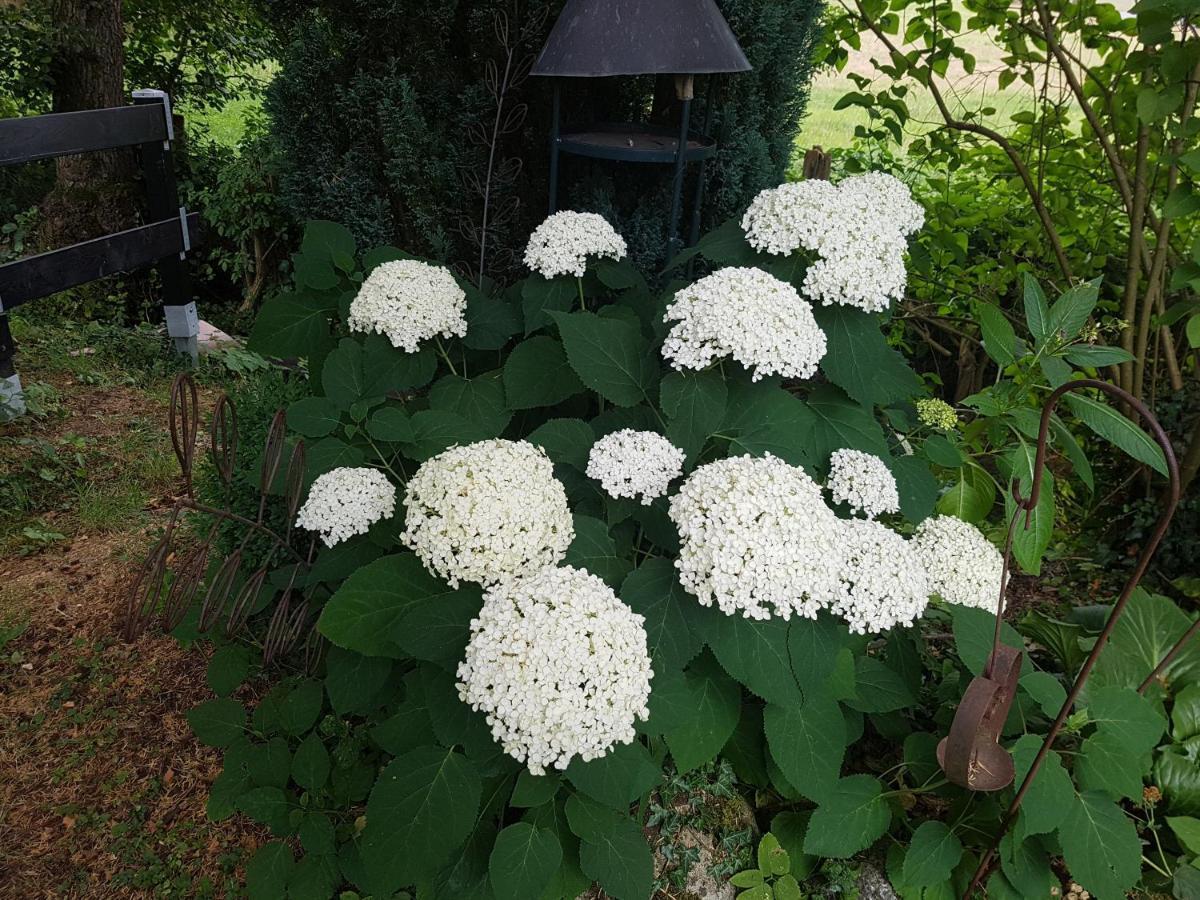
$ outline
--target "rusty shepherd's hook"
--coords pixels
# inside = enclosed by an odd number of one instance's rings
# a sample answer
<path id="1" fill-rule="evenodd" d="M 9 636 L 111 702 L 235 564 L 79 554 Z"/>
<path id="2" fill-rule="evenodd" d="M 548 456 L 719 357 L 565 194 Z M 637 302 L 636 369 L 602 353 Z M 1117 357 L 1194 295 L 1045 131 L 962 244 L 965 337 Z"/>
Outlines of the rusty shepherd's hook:
<path id="1" fill-rule="evenodd" d="M 1092 649 L 1080 669 L 1069 692 L 1028 771 L 1019 786 L 989 849 L 983 854 L 963 898 L 970 900 L 989 870 L 998 845 L 1013 821 L 1030 787 L 1126 607 L 1134 589 L 1141 580 L 1172 519 L 1180 498 L 1179 469 L 1171 443 L 1164 429 L 1145 405 L 1117 386 L 1095 379 L 1081 379 L 1062 385 L 1052 392 L 1043 407 L 1029 498 L 1021 499 L 1018 482 L 1014 481 L 1013 494 L 1016 504 L 1005 554 L 1006 575 L 1015 523 L 1024 511 L 1025 528 L 1038 502 L 1043 478 L 1051 417 L 1060 398 L 1073 390 L 1096 389 L 1110 395 L 1136 411 L 1163 451 L 1170 482 L 1165 506 Z M 978 786 L 971 784 L 972 767 L 995 768 L 990 765 L 996 755 L 986 743 L 995 743 L 1016 689 L 1016 675 L 1019 669 L 1000 641 L 1000 625 L 1007 583 L 1004 579 L 1000 592 L 993 649 L 985 674 L 971 683 L 955 718 L 949 738 L 939 746 L 939 759 L 951 781 L 973 789 L 996 790 L 1012 782 L 1012 759 L 1007 759 L 1007 778 L 997 785 L 998 778 L 977 777 Z M 1165 669 L 1200 628 L 1200 619 L 1187 630 L 1137 689 L 1141 694 Z"/>

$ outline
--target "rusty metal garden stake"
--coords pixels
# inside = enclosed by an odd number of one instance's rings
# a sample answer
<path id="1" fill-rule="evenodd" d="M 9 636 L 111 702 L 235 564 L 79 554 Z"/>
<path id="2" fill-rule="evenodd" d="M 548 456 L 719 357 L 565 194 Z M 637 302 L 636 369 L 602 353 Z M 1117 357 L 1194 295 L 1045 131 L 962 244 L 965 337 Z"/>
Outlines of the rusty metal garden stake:
<path id="1" fill-rule="evenodd" d="M 1068 392 L 1092 388 L 1110 395 L 1137 412 L 1163 451 L 1169 478 L 1169 487 L 1163 510 L 1092 649 L 1081 668 L 1057 716 L 1007 810 L 989 849 L 983 854 L 963 898 L 970 900 L 987 874 L 1002 837 L 1011 826 L 1032 783 L 1043 764 L 1095 665 L 1167 530 L 1179 501 L 1180 485 L 1178 465 L 1168 435 L 1146 406 L 1116 385 L 1093 379 L 1081 379 L 1062 385 L 1052 392 L 1043 407 L 1029 498 L 1021 498 L 1018 483 L 1012 487 L 1016 503 L 1005 554 L 1005 575 L 1008 567 L 1014 526 L 1024 511 L 1026 528 L 1038 501 L 1045 467 L 1049 429 L 1057 401 Z M 1020 656 L 1000 643 L 1000 626 L 1007 583 L 1004 579 L 1000 592 L 993 648 L 984 675 L 972 681 L 956 714 L 949 737 L 939 745 L 939 761 L 951 781 L 973 790 L 996 790 L 1009 784 L 1013 778 L 1011 756 L 1006 767 L 989 747 L 998 734 L 1008 707 L 1015 692 Z M 1164 670 L 1200 628 L 1200 622 L 1192 624 L 1138 688 L 1141 694 Z"/>
<path id="2" fill-rule="evenodd" d="M 274 414 L 265 443 L 257 515 L 254 520 L 224 508 L 197 502 L 193 487 L 195 449 L 199 428 L 198 390 L 190 374 L 177 375 L 170 390 L 169 431 L 184 483 L 184 495 L 176 501 L 162 536 L 154 545 L 128 586 L 123 632 L 126 640 L 135 640 L 160 613 L 163 626 L 170 631 L 181 623 L 207 575 L 207 586 L 200 605 L 198 628 L 202 633 L 219 626 L 229 636 L 243 629 L 268 587 L 268 574 L 278 558 L 289 556 L 294 565 L 285 591 L 271 620 L 263 648 L 264 665 L 299 646 L 303 637 L 306 666 L 318 663 L 323 649 L 319 634 L 314 636 L 315 616 L 310 615 L 313 586 L 297 591 L 296 584 L 312 565 L 316 539 L 310 539 L 306 555 L 292 545 L 293 526 L 305 486 L 306 455 L 303 441 L 297 441 L 289 456 L 283 478 L 283 509 L 288 524 L 282 536 L 264 522 L 269 495 L 279 476 L 286 444 L 286 418 L 283 409 Z M 215 403 L 209 432 L 211 461 L 223 485 L 231 487 L 236 464 L 238 437 L 236 408 L 223 392 Z M 186 549 L 177 560 L 173 545 L 188 512 L 207 516 L 213 521 L 199 545 Z M 239 545 L 210 570 L 215 542 L 225 524 L 239 525 L 244 531 Z M 242 565 L 250 555 L 249 539 L 256 534 L 268 540 L 268 548 L 246 580 L 239 580 Z"/>

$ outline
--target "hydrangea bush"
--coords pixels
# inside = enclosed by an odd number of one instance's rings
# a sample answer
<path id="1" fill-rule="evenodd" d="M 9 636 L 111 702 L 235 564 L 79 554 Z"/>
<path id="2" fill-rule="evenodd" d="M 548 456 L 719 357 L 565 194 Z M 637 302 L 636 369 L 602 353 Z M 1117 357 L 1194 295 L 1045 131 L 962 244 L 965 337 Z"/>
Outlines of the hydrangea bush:
<path id="1" fill-rule="evenodd" d="M 884 336 L 887 302 L 903 289 L 904 239 L 923 219 L 902 185 L 885 175 L 777 188 L 672 262 L 665 285 L 656 288 L 623 259 L 624 241 L 599 217 L 557 214 L 530 238 L 527 279 L 485 291 L 391 247 L 360 252 L 344 228 L 311 222 L 294 265 L 295 291 L 266 303 L 250 340 L 259 352 L 303 360 L 312 393 L 287 407 L 288 427 L 307 446 L 306 501 L 294 524 L 317 539 L 305 564 L 278 562 L 259 622 L 278 604 L 304 601 L 326 655 L 288 663 L 250 713 L 230 693 L 253 671 L 245 645 L 219 639 L 209 677 L 220 696 L 189 716 L 199 737 L 226 751 L 209 815 L 250 814 L 276 833 L 246 869 L 252 897 L 405 896 L 510 900 L 575 898 L 595 882 L 616 900 L 646 900 L 657 884 L 643 803 L 665 780 L 715 763 L 732 767 L 746 801 L 801 870 L 868 851 L 888 833 L 887 870 L 905 898 L 960 893 L 1003 807 L 946 783 L 934 756 L 963 688 L 986 660 L 1002 576 L 996 480 L 1027 484 L 1029 457 L 986 468 L 968 458 L 959 415 L 1003 431 L 1006 420 L 955 409 L 933 395 Z M 1083 770 L 1055 754 L 1046 781 L 1032 790 L 994 878 L 1000 896 L 1050 896 L 1052 856 L 1063 854 L 1076 879 L 1098 893 L 1128 881 L 1128 822 L 1115 800 L 1128 796 L 1165 722 L 1128 684 L 1136 666 L 1112 664 L 1083 702 L 1070 741 L 1101 742 L 1116 768 Z M 1006 739 L 1022 769 L 1062 700 L 1071 662 L 1030 656 Z M 1021 564 L 1046 552 L 1055 485 L 1047 481 L 1049 501 L 1019 545 Z M 1065 428 L 1054 440 L 1066 468 L 1081 465 Z M 1083 818 L 1104 822 L 1106 842 L 1088 844 Z"/>

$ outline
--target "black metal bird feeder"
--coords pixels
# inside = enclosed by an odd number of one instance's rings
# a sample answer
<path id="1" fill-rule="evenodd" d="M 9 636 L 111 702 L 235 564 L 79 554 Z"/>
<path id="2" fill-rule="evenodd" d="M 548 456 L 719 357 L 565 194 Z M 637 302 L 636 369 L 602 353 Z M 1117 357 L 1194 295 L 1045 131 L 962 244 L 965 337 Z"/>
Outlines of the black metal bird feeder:
<path id="1" fill-rule="evenodd" d="M 688 163 L 699 163 L 691 220 L 689 244 L 698 240 L 705 161 L 715 155 L 718 146 L 711 135 L 716 74 L 748 71 L 751 67 L 714 0 L 568 0 L 532 70 L 532 74 L 554 77 L 549 212 L 557 210 L 560 153 L 613 161 L 673 165 L 672 195 L 668 234 L 668 256 L 684 245 L 679 233 L 685 168 Z M 681 102 L 678 129 L 638 123 L 598 123 L 565 132 L 560 126 L 561 79 L 645 75 L 674 75 L 676 97 Z M 692 131 L 690 119 L 695 75 L 709 75 L 702 130 Z"/>

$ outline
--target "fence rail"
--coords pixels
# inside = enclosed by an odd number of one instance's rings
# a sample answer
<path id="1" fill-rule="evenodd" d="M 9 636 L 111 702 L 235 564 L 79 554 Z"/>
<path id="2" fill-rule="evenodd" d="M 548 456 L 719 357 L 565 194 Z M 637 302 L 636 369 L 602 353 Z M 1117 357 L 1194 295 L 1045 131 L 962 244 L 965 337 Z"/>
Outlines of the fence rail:
<path id="1" fill-rule="evenodd" d="M 172 143 L 175 137 L 169 96 L 160 90 L 135 91 L 130 106 L 0 120 L 0 166 L 11 166 L 83 153 L 133 148 L 139 158 L 147 202 L 148 224 L 0 265 L 0 411 L 19 414 L 24 411 L 22 388 L 13 362 L 15 350 L 7 313 L 21 304 L 113 274 L 154 266 L 160 274 L 167 331 L 177 349 L 195 358 L 197 352 L 198 318 L 186 266 L 186 255 L 200 240 L 199 216 L 180 206 L 172 159 Z"/>

